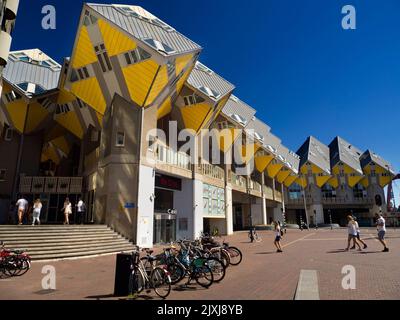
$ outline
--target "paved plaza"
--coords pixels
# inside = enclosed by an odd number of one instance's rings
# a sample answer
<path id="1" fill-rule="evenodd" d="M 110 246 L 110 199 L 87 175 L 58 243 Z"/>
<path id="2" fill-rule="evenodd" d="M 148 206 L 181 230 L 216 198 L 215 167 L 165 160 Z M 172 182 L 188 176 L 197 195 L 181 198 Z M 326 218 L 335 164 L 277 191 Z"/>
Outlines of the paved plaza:
<path id="1" fill-rule="evenodd" d="M 273 233 L 269 231 L 260 232 L 263 242 L 250 244 L 246 233 L 237 233 L 230 237 L 225 238 L 231 245 L 239 247 L 245 255 L 241 266 L 228 268 L 226 279 L 221 284 L 215 284 L 207 290 L 194 285 L 186 289 L 175 285 L 168 300 L 293 300 L 295 296 L 300 274 L 304 270 L 313 270 L 317 273 L 319 295 L 322 300 L 389 299 L 400 299 L 400 230 L 388 230 L 390 253 L 381 253 L 382 247 L 375 239 L 376 230 L 372 229 L 363 229 L 362 234 L 370 248 L 362 252 L 353 251 L 345 252 L 346 243 L 346 229 L 334 230 L 319 229 L 306 231 L 289 230 L 283 241 L 284 253 L 276 254 L 273 244 Z M 65 300 L 94 300 L 123 299 L 113 297 L 116 255 L 108 255 L 94 258 L 40 263 L 33 263 L 32 269 L 23 277 L 0 280 L 0 299 Z M 41 272 L 44 265 L 53 265 L 56 269 L 56 291 L 43 291 L 41 283 L 44 276 Z M 356 274 L 356 290 L 346 290 L 342 289 L 342 268 L 347 265 L 355 266 Z M 139 299 L 157 299 L 156 295 L 150 294 Z"/>

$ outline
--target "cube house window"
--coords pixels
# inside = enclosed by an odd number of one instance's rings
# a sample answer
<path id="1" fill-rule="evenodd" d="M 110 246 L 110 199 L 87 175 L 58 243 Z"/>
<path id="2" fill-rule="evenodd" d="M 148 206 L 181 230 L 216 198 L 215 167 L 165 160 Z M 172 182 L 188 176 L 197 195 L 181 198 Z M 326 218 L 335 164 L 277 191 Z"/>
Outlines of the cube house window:
<path id="1" fill-rule="evenodd" d="M 117 133 L 116 142 L 116 146 L 119 147 L 124 147 L 125 145 L 125 133 L 123 132 L 119 132 Z"/>

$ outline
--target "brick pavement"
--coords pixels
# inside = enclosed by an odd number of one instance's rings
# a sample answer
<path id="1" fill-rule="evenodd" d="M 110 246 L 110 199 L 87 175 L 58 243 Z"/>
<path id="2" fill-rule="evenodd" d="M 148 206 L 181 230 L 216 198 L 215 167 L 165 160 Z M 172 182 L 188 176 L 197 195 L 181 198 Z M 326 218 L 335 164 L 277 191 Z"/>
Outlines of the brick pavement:
<path id="1" fill-rule="evenodd" d="M 346 230 L 320 230 L 305 231 L 290 230 L 283 240 L 284 254 L 276 254 L 273 244 L 273 233 L 268 231 L 260 232 L 264 242 L 249 244 L 246 233 L 238 233 L 226 239 L 233 245 L 241 248 L 244 254 L 244 260 L 240 266 L 229 268 L 226 278 L 221 284 L 216 284 L 207 290 L 198 288 L 194 285 L 188 290 L 179 290 L 179 287 L 174 287 L 169 299 L 215 300 L 219 299 L 236 300 L 258 299 L 265 300 L 293 300 L 300 272 L 304 269 L 318 271 L 320 296 L 323 300 L 348 299 L 400 299 L 400 230 L 389 230 L 390 253 L 381 253 L 382 247 L 374 238 L 376 232 L 372 229 L 361 230 L 370 248 L 363 253 L 342 251 L 346 246 Z M 42 263 L 34 263 L 31 271 L 23 277 L 0 280 L 0 299 L 60 300 L 85 299 L 114 299 L 112 295 L 114 284 L 115 256 L 104 256 L 95 258 Z M 57 272 L 57 291 L 47 292 L 41 289 L 42 265 L 53 265 Z M 344 265 L 353 265 L 356 269 L 357 290 L 343 290 L 341 284 L 343 276 L 341 272 Z M 156 299 L 154 295 L 149 296 Z"/>

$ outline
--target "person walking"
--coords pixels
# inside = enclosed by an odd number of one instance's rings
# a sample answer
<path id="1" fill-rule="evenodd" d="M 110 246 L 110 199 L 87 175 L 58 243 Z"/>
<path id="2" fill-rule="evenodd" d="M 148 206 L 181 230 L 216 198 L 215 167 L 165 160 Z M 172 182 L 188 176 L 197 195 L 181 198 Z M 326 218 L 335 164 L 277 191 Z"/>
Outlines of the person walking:
<path id="1" fill-rule="evenodd" d="M 70 203 L 68 196 L 65 200 L 64 205 L 62 210 L 64 213 L 64 217 L 65 217 L 64 221 L 64 225 L 69 225 L 69 215 L 73 214 L 72 213 L 72 206 L 71 201 Z"/>
<path id="2" fill-rule="evenodd" d="M 357 229 L 355 221 L 351 215 L 350 214 L 347 218 L 348 222 L 348 245 L 345 251 L 349 251 L 350 249 L 351 241 L 353 241 L 355 245 L 357 245 L 359 249 L 358 250 L 358 251 L 362 251 L 362 249 L 359 242 L 357 238 Z"/>
<path id="3" fill-rule="evenodd" d="M 385 220 L 382 215 L 381 213 L 376 213 L 375 216 L 377 220 L 376 219 L 376 223 L 378 234 L 378 238 L 384 247 L 384 250 L 381 252 L 389 252 L 389 247 L 388 249 L 387 243 L 385 239 L 386 231 L 386 225 Z"/>
<path id="4" fill-rule="evenodd" d="M 282 234 L 282 233 L 281 229 L 280 224 L 275 221 L 273 222 L 274 226 L 275 234 L 275 238 L 274 245 L 275 245 L 277 249 L 277 253 L 281 253 L 283 252 L 281 244 Z"/>
<path id="5" fill-rule="evenodd" d="M 22 225 L 23 224 L 23 220 L 24 216 L 28 209 L 29 204 L 27 200 L 26 199 L 22 197 L 16 202 L 16 206 L 18 209 L 18 225 Z"/>
<path id="6" fill-rule="evenodd" d="M 77 217 L 77 223 L 83 225 L 84 223 L 86 208 L 86 206 L 82 198 L 79 198 L 79 200 L 77 204 L 76 203 Z"/>
<path id="7" fill-rule="evenodd" d="M 34 204 L 33 207 L 33 217 L 32 226 L 35 226 L 36 220 L 39 226 L 40 224 L 40 216 L 43 204 L 42 206 L 42 204 L 40 199 L 37 199 Z"/>
<path id="8" fill-rule="evenodd" d="M 364 246 L 363 249 L 367 249 L 368 247 L 366 243 L 361 239 L 360 234 L 361 231 L 358 223 L 356 219 L 357 218 L 354 218 L 355 226 L 356 226 L 357 236 L 357 240 Z M 356 244 L 354 240 L 353 248 L 352 246 L 351 250 L 354 250 L 356 248 Z"/>

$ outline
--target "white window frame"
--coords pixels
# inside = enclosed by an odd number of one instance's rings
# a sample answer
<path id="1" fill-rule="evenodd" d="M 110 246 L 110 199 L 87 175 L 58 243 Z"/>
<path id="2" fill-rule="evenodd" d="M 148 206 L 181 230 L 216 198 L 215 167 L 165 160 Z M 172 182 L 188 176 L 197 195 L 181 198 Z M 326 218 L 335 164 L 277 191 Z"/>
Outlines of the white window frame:
<path id="1" fill-rule="evenodd" d="M 116 138 L 115 146 L 117 147 L 121 147 L 121 148 L 125 147 L 126 137 L 125 132 L 119 131 L 118 133 L 117 131 Z M 118 142 L 120 141 L 119 140 L 120 134 L 123 138 L 123 140 L 122 144 Z"/>

